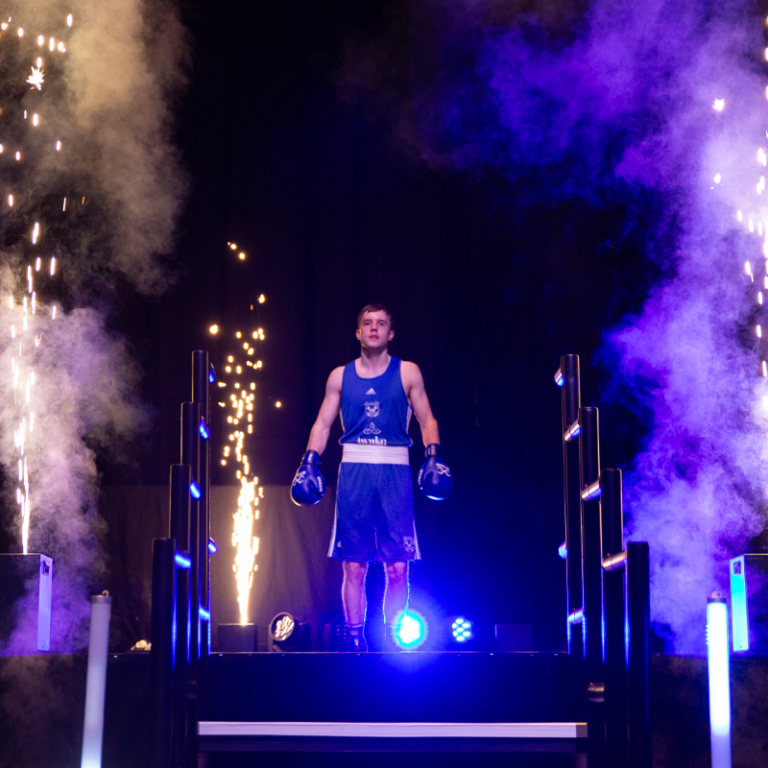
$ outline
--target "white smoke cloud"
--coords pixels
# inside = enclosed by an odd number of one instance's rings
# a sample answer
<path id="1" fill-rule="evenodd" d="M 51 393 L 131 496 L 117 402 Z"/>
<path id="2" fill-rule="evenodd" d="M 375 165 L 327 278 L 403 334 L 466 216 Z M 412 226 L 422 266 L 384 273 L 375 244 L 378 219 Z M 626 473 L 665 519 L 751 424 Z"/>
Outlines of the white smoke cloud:
<path id="1" fill-rule="evenodd" d="M 125 456 L 130 439 L 149 424 L 137 394 L 139 375 L 127 344 L 108 330 L 105 313 L 116 293 L 129 289 L 157 296 L 175 279 L 168 255 L 188 184 L 172 139 L 172 121 L 189 54 L 187 35 L 172 4 L 163 2 L 75 0 L 71 3 L 44 0 L 32 8 L 25 1 L 5 4 L 10 30 L 0 36 L 0 60 L 5 65 L 0 86 L 4 115 L 10 114 L 5 152 L 21 150 L 22 158 L 0 182 L 0 200 L 13 193 L 15 203 L 0 214 L 0 461 L 15 488 L 19 459 L 26 460 L 30 505 L 29 549 L 54 556 L 52 651 L 80 650 L 86 642 L 90 593 L 99 591 L 106 560 L 97 540 L 103 524 L 97 513 L 98 455 Z M 16 632 L 5 644 L 4 653 L 21 652 L 27 645 L 30 616 L 22 610 Z M 43 59 L 44 82 L 40 90 L 22 87 L 38 55 Z M 10 529 L 20 539 L 19 507 Z M 30 115 L 39 114 L 39 126 L 30 125 Z M 35 310 L 33 315 L 30 279 L 34 286 Z M 50 275 L 51 257 L 55 257 L 55 275 Z M 24 454 L 19 451 L 23 432 Z"/>

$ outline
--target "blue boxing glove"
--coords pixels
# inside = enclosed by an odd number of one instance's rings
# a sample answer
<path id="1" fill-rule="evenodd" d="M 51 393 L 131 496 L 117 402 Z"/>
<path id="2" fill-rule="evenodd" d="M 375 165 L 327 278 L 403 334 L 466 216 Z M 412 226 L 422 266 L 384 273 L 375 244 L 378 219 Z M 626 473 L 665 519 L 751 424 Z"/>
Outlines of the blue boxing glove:
<path id="1" fill-rule="evenodd" d="M 446 500 L 453 489 L 453 479 L 450 469 L 439 454 L 440 446 L 433 443 L 427 447 L 425 452 L 427 457 L 418 474 L 417 483 L 420 489 L 430 500 Z"/>
<path id="2" fill-rule="evenodd" d="M 294 503 L 301 506 L 309 506 L 317 504 L 323 497 L 325 489 L 325 482 L 323 476 L 318 467 L 320 460 L 319 454 L 313 450 L 309 450 L 304 454 L 301 464 L 294 477 L 291 489 L 291 497 Z"/>

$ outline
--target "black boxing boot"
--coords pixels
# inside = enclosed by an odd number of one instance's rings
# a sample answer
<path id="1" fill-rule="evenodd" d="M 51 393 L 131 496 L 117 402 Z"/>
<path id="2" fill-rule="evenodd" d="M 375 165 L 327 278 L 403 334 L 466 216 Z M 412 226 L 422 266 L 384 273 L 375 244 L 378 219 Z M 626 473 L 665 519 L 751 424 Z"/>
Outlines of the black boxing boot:
<path id="1" fill-rule="evenodd" d="M 368 652 L 367 643 L 364 636 L 364 624 L 346 624 L 345 622 L 342 650 L 346 652 Z"/>

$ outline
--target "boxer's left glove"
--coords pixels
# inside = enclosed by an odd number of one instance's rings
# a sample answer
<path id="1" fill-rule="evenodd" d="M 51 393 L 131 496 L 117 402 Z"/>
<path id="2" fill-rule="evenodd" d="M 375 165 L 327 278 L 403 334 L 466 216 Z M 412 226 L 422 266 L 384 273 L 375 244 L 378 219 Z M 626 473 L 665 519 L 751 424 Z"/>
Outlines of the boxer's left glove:
<path id="1" fill-rule="evenodd" d="M 320 460 L 319 454 L 313 450 L 309 450 L 303 456 L 301 464 L 294 477 L 291 488 L 291 497 L 294 503 L 301 506 L 310 506 L 316 504 L 322 499 L 325 489 L 325 482 L 323 476 L 318 467 Z"/>
<path id="2" fill-rule="evenodd" d="M 433 500 L 446 500 L 453 489 L 453 478 L 450 470 L 444 460 L 439 454 L 440 448 L 439 444 L 430 444 L 426 449 L 426 459 L 419 471 L 417 482 L 420 490 L 429 498 Z"/>

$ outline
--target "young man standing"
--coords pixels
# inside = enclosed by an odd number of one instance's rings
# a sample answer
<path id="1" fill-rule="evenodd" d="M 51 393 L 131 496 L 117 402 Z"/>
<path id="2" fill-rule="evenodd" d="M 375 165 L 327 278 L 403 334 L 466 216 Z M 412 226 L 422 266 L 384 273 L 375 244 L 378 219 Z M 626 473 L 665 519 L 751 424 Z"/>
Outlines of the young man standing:
<path id="1" fill-rule="evenodd" d="M 344 649 L 363 652 L 368 648 L 363 634 L 366 606 L 364 582 L 368 564 L 382 559 L 386 575 L 384 607 L 388 647 L 393 647 L 394 628 L 408 603 L 408 561 L 421 558 L 414 523 L 412 482 L 407 448 L 412 444 L 407 431 L 412 412 L 420 425 L 427 458 L 419 473 L 418 485 L 430 499 L 445 499 L 454 485 L 450 471 L 439 455 L 438 423 L 432 414 L 419 366 L 390 356 L 388 346 L 394 336 L 390 312 L 381 304 L 368 304 L 358 315 L 356 335 L 361 345 L 361 355 L 356 360 L 331 372 L 317 420 L 312 428 L 306 452 L 293 481 L 291 495 L 294 502 L 303 506 L 318 503 L 326 486 L 318 466 L 336 416 L 341 412 L 343 454 L 338 476 L 335 523 L 328 555 L 343 562 L 342 599 L 345 617 Z"/>

